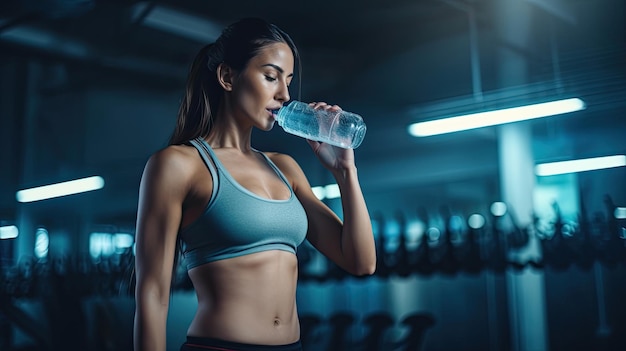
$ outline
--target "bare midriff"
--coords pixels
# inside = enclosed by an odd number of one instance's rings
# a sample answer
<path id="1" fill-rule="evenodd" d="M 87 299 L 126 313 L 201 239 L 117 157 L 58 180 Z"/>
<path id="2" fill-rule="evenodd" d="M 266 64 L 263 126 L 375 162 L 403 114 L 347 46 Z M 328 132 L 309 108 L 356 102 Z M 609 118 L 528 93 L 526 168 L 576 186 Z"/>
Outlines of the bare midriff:
<path id="1" fill-rule="evenodd" d="M 189 274 L 196 291 L 198 302 L 197 312 L 188 330 L 188 336 L 216 338 L 236 342 L 253 344 L 276 345 L 293 343 L 299 340 L 300 329 L 296 305 L 297 259 L 294 254 L 286 251 L 272 250 L 214 262 L 190 269 Z"/>

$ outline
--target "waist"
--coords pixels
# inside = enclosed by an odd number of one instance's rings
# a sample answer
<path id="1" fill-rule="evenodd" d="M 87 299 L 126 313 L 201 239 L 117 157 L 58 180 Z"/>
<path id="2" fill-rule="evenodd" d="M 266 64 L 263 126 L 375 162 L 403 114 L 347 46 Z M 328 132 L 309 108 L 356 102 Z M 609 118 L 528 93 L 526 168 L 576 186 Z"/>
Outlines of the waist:
<path id="1" fill-rule="evenodd" d="M 297 277 L 297 260 L 294 254 L 283 251 L 265 251 L 259 253 L 213 262 L 191 269 L 189 274 L 198 298 L 198 309 L 188 331 L 189 336 L 208 337 L 246 343 L 275 345 L 292 343 L 298 340 L 300 331 L 295 297 Z"/>

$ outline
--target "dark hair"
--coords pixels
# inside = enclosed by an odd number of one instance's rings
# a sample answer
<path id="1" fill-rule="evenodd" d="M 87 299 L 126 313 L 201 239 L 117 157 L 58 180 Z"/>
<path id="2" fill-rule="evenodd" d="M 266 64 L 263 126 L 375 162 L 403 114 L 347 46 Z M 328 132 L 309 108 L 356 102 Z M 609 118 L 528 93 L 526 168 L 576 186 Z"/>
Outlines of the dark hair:
<path id="1" fill-rule="evenodd" d="M 197 137 L 206 137 L 209 133 L 218 110 L 223 91 L 217 79 L 217 68 L 222 62 L 235 70 L 243 70 L 251 59 L 258 54 L 260 50 L 271 44 L 282 42 L 290 47 L 297 62 L 301 82 L 301 70 L 300 59 L 297 48 L 289 35 L 276 26 L 258 18 L 245 18 L 234 23 L 225 28 L 216 42 L 203 47 L 196 56 L 189 72 L 185 95 L 180 105 L 175 129 L 169 140 L 169 145 L 180 144 Z"/>

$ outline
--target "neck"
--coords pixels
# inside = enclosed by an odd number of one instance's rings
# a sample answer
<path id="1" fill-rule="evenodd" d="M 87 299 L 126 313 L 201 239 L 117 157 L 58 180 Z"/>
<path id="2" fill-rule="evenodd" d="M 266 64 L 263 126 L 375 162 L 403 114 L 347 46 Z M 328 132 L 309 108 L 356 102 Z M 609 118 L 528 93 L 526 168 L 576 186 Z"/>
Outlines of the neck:
<path id="1" fill-rule="evenodd" d="M 225 112 L 223 112 L 218 114 L 214 124 L 206 140 L 212 148 L 232 148 L 241 150 L 243 152 L 251 151 L 251 142 L 252 126 L 241 126 L 233 115 Z"/>

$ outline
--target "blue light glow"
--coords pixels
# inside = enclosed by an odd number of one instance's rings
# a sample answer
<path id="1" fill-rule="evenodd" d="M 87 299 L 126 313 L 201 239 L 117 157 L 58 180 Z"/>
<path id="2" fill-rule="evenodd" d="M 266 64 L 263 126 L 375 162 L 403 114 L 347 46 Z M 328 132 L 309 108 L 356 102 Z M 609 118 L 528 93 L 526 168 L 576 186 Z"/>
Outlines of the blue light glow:
<path id="1" fill-rule="evenodd" d="M 586 108 L 585 104 L 580 98 L 572 98 L 561 100 L 536 104 L 490 111 L 470 114 L 411 124 L 408 128 L 409 135 L 418 137 L 422 137 L 448 133 L 497 125 L 544 117 L 578 111 Z"/>
<path id="2" fill-rule="evenodd" d="M 596 170 L 619 167 L 626 166 L 626 155 L 616 155 L 614 156 L 608 156 L 574 160 L 539 164 L 535 166 L 535 174 L 539 176 L 548 176 Z"/>
<path id="3" fill-rule="evenodd" d="M 93 176 L 91 177 L 69 181 L 17 191 L 16 196 L 17 202 L 31 202 L 53 198 L 74 194 L 96 190 L 100 189 L 104 187 L 104 179 L 99 176 Z"/>
<path id="4" fill-rule="evenodd" d="M 17 238 L 19 234 L 19 232 L 18 228 L 14 225 L 9 225 L 11 226 L 1 226 L 0 229 L 0 240 L 3 239 L 10 239 Z"/>

